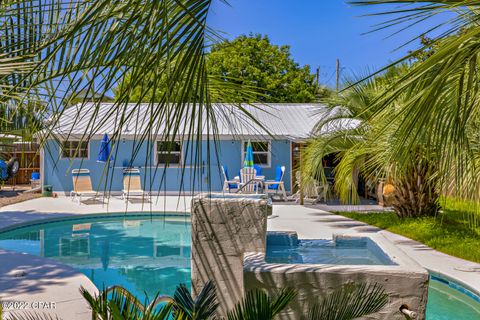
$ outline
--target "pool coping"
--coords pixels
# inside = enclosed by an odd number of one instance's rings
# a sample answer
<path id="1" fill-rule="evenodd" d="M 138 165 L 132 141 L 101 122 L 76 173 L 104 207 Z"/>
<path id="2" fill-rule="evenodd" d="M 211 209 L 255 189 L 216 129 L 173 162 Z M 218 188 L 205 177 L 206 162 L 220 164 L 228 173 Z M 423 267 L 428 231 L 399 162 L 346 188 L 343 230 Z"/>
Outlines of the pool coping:
<path id="1" fill-rule="evenodd" d="M 476 293 L 476 290 L 472 288 L 467 284 L 463 282 L 452 278 L 447 275 L 440 273 L 435 272 L 427 269 L 430 275 L 430 278 L 445 285 L 446 285 L 452 289 L 456 290 L 456 291 L 469 297 L 478 303 L 480 303 L 480 293 Z"/>
<path id="2" fill-rule="evenodd" d="M 44 218 L 33 219 L 28 221 L 23 222 L 13 223 L 9 225 L 4 227 L 0 227 L 0 234 L 2 233 L 24 228 L 45 224 L 61 222 L 72 220 L 87 220 L 99 218 L 107 218 L 130 217 L 149 217 L 153 216 L 162 217 L 188 217 L 191 215 L 189 213 L 178 211 L 180 212 L 163 212 L 158 211 L 154 212 L 128 212 L 120 213 L 122 212 L 100 213 L 92 213 L 72 214 L 68 213 L 64 214 L 60 214 L 60 216 Z"/>
<path id="3" fill-rule="evenodd" d="M 467 263 L 476 264 L 475 262 L 470 261 L 455 257 L 441 252 L 431 248 L 421 243 L 406 237 L 394 233 L 383 229 L 379 233 L 383 235 L 387 240 L 398 247 L 398 249 L 402 251 L 413 260 L 415 261 L 428 271 L 430 275 L 444 280 L 455 285 L 452 289 L 458 289 L 455 287 L 463 287 L 467 291 L 456 290 L 465 294 L 471 298 L 470 294 L 465 293 L 469 292 L 475 296 L 477 296 L 473 299 L 480 302 L 480 289 L 473 286 L 468 283 L 459 276 L 448 270 L 440 270 L 437 268 L 423 264 L 420 262 L 408 252 L 402 246 L 395 243 L 395 239 L 404 239 L 415 242 L 429 248 L 434 252 L 438 254 L 442 255 L 454 260 Z M 471 273 L 476 274 L 479 272 L 472 272 L 460 271 L 465 273 L 464 275 Z M 454 268 L 454 273 L 459 271 Z"/>

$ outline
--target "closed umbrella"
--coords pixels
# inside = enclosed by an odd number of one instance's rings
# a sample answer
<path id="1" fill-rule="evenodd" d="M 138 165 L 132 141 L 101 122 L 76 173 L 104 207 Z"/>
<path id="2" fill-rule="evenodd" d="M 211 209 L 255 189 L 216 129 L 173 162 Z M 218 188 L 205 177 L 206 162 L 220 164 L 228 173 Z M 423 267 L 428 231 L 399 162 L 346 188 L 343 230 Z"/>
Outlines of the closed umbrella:
<path id="1" fill-rule="evenodd" d="M 244 160 L 244 167 L 253 167 L 254 165 L 253 150 L 251 142 L 249 141 L 246 148 L 246 152 Z"/>
<path id="2" fill-rule="evenodd" d="M 110 161 L 113 161 L 113 156 L 110 155 L 111 151 L 110 142 L 110 141 L 107 134 L 104 134 L 103 138 L 101 142 L 99 153 L 97 158 L 97 162 L 107 162 L 110 156 Z"/>

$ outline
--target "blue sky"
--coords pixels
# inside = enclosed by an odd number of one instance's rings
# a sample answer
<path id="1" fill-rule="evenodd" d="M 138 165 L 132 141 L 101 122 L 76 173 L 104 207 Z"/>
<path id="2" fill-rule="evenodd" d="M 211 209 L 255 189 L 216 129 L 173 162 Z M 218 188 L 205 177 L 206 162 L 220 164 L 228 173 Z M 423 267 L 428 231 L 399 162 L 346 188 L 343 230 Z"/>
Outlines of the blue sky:
<path id="1" fill-rule="evenodd" d="M 380 7 L 365 7 L 351 6 L 343 0 L 228 0 L 231 6 L 227 6 L 219 1 L 215 2 L 209 21 L 210 26 L 225 33 L 225 37 L 230 39 L 242 34 L 259 33 L 268 35 L 273 43 L 281 45 L 286 44 L 290 45 L 293 58 L 300 64 L 309 64 L 314 69 L 320 66 L 321 74 L 320 80 L 331 85 L 334 83 L 335 59 L 339 58 L 341 63 L 343 75 L 350 74 L 362 75 L 399 58 L 418 45 L 418 42 L 405 48 L 396 49 L 426 29 L 426 23 L 415 28 L 389 38 L 394 30 L 363 34 L 372 30 L 372 26 L 376 23 L 384 21 L 385 17 L 362 17 L 362 15 L 379 11 Z"/>

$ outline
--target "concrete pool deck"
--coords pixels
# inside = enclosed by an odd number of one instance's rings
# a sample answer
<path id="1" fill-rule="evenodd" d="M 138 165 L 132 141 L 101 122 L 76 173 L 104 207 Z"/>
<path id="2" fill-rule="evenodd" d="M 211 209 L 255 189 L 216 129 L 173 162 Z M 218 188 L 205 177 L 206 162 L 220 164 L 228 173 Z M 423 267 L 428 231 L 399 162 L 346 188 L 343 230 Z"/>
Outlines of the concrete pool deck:
<path id="1" fill-rule="evenodd" d="M 312 207 L 289 204 L 274 203 L 273 214 L 268 220 L 268 231 L 296 231 L 301 239 L 329 239 L 335 234 L 377 233 L 391 242 L 419 264 L 430 271 L 441 274 L 456 281 L 479 294 L 480 290 L 480 264 L 467 261 L 444 254 L 412 240 L 359 222 Z M 0 268 L 0 292 L 4 292 L 4 288 L 8 289 L 8 295 L 0 295 L 2 299 L 22 301 L 35 301 L 56 302 L 56 310 L 43 310 L 52 312 L 64 319 L 91 319 L 85 304 L 78 303 L 82 298 L 78 290 L 81 284 L 86 287 L 93 286 L 88 278 L 68 267 L 55 264 L 55 268 L 51 267 L 51 259 L 48 264 L 42 264 L 42 258 L 6 252 L 0 252 L 0 261 L 4 264 L 8 259 L 8 269 Z M 127 203 L 116 197 L 112 197 L 104 203 L 94 202 L 80 205 L 66 197 L 52 198 L 40 198 L 0 208 L 0 230 L 14 225 L 42 219 L 97 213 L 141 212 L 168 212 L 177 211 L 186 212 L 190 210 L 190 196 L 160 196 L 145 204 L 137 201 Z M 13 286 L 8 274 L 16 274 L 20 271 L 32 275 L 18 287 Z M 72 310 L 72 304 L 79 307 L 78 311 Z M 71 316 L 75 311 L 75 318 Z"/>
<path id="2" fill-rule="evenodd" d="M 83 274 L 72 268 L 49 259 L 0 249 L 0 299 L 3 305 L 3 315 L 8 316 L 11 312 L 18 314 L 36 312 L 42 314 L 57 315 L 62 318 L 76 320 L 91 319 L 91 313 L 85 300 L 78 291 L 81 286 L 93 293 L 97 292 L 95 285 Z"/>

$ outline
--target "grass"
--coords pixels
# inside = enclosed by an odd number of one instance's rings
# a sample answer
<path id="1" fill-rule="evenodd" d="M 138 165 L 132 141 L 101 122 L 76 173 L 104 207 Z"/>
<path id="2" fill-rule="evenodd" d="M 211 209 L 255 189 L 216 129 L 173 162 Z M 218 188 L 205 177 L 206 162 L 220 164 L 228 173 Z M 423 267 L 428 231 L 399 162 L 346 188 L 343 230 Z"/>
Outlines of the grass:
<path id="1" fill-rule="evenodd" d="M 371 213 L 347 212 L 338 212 L 338 214 L 399 234 L 422 243 L 434 249 L 453 256 L 480 263 L 480 227 L 477 219 L 476 228 L 472 224 L 472 217 L 479 218 L 477 209 L 470 205 L 464 202 L 452 199 L 448 199 L 442 202 L 444 209 L 435 217 L 428 217 L 400 219 L 393 212 Z"/>

